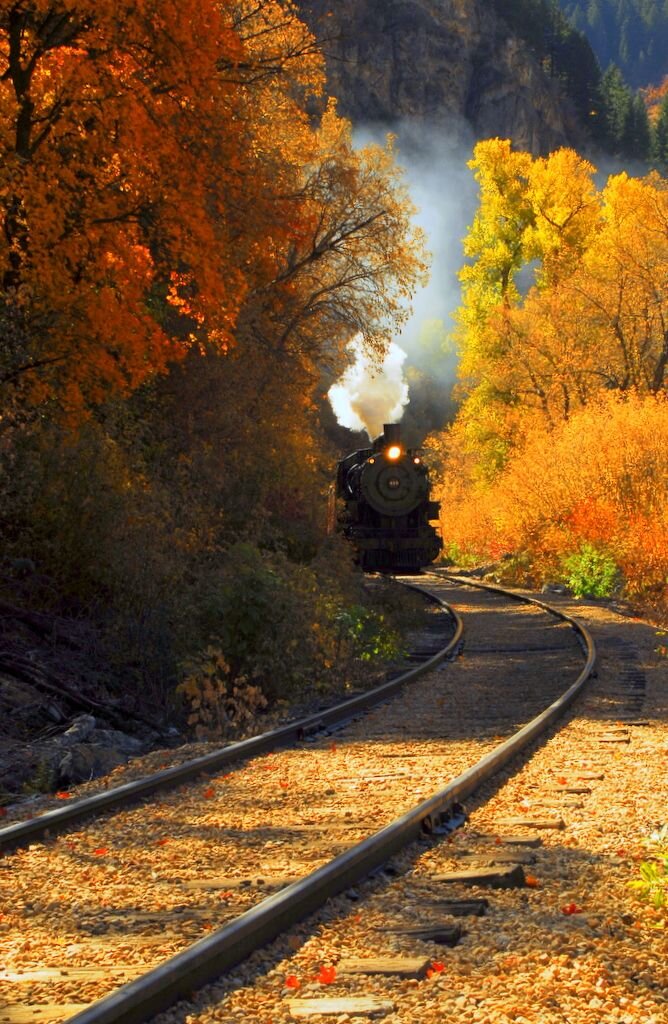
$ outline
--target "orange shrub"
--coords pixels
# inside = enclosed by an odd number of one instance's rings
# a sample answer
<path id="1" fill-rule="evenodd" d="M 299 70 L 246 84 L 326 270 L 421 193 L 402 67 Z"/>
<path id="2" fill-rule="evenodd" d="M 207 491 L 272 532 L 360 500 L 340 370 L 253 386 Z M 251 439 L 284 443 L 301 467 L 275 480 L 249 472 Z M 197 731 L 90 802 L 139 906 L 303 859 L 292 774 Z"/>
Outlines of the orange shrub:
<path id="1" fill-rule="evenodd" d="M 655 604 L 668 603 L 668 402 L 664 397 L 608 394 L 551 430 L 535 429 L 491 483 L 473 482 L 472 473 L 464 460 L 446 458 L 441 484 L 442 528 L 445 545 L 482 558 L 498 558 L 501 553 L 529 557 L 537 574 L 559 575 L 565 557 L 578 552 L 585 543 L 611 557 L 619 568 L 627 594 L 651 600 Z"/>

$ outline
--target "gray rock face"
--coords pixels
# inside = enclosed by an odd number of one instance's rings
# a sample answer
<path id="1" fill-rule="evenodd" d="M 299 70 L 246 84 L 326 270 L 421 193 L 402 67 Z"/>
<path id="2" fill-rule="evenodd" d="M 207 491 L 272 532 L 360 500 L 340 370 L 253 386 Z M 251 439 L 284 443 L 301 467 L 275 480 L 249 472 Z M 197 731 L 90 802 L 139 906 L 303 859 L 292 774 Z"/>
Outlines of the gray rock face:
<path id="1" fill-rule="evenodd" d="M 485 0 L 336 0 L 298 0 L 302 15 L 311 24 L 328 56 L 329 89 L 339 98 L 341 112 L 358 124 L 373 122 L 391 123 L 406 118 L 453 131 L 457 124 L 468 124 L 477 138 L 510 137 L 516 146 L 537 154 L 564 145 L 579 145 L 583 134 L 572 108 L 555 81 L 548 77 L 522 42 L 513 37 Z"/>

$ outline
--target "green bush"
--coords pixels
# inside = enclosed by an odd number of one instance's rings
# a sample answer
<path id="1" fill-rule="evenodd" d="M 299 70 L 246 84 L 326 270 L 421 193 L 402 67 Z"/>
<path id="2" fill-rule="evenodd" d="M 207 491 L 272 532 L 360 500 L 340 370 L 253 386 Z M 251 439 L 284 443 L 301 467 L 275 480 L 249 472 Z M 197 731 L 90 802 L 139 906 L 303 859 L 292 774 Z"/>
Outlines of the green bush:
<path id="1" fill-rule="evenodd" d="M 610 555 L 589 543 L 583 543 L 578 551 L 563 558 L 562 563 L 563 578 L 576 597 L 590 596 L 603 598 L 611 596 L 618 585 L 619 573 L 616 564 Z"/>
<path id="2" fill-rule="evenodd" d="M 642 900 L 649 903 L 656 909 L 662 909 L 668 905 L 668 825 L 665 825 L 643 842 L 651 857 L 639 865 L 639 878 L 628 883 L 630 888 L 634 889 Z"/>

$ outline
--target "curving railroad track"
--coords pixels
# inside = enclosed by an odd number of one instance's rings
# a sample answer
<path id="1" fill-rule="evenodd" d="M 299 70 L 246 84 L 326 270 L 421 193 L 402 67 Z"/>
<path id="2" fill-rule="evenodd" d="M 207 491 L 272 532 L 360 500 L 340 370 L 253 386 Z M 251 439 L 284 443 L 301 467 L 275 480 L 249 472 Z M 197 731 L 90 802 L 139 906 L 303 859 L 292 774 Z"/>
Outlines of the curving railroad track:
<path id="1" fill-rule="evenodd" d="M 1 863 L 0 879 L 5 895 L 0 937 L 4 949 L 0 1022 L 73 1020 L 80 1024 L 144 1021 L 233 966 L 339 893 L 347 891 L 422 835 L 446 835 L 462 822 L 461 804 L 547 731 L 580 690 L 594 666 L 593 642 L 579 624 L 538 602 L 526 603 L 496 588 L 463 588 L 463 581 L 432 575 L 415 581 L 443 606 L 456 599 L 469 626 L 464 656 L 453 666 L 445 660 L 462 642 L 459 625 L 440 652 L 422 651 L 423 663 L 376 694 L 359 698 L 331 711 L 146 780 L 0 831 L 0 841 L 10 852 Z M 525 877 L 512 857 L 503 872 Z"/>

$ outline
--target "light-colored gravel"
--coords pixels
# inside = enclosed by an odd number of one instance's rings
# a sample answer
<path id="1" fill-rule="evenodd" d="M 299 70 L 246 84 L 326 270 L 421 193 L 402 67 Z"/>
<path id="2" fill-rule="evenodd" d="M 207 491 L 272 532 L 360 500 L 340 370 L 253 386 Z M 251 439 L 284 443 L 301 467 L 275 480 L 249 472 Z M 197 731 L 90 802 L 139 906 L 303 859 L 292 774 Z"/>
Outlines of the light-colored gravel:
<path id="1" fill-rule="evenodd" d="M 666 813 L 666 735 L 665 666 L 653 653 L 654 631 L 595 607 L 588 610 L 603 650 L 603 670 L 568 726 L 535 754 L 529 766 L 472 815 L 467 831 L 449 843 L 418 843 L 398 859 L 411 873 L 399 881 L 380 876 L 345 896 L 200 994 L 193 1006 L 163 1014 L 161 1022 L 249 1021 L 264 1024 L 291 1019 L 289 999 L 309 995 L 378 995 L 396 1005 L 387 1021 L 569 1021 L 573 1024 L 663 1021 L 661 961 L 665 956 L 665 935 L 625 888 L 642 835 Z M 366 715 L 342 734 L 263 758 L 160 798 L 157 804 L 128 811 L 0 860 L 0 944 L 4 976 L 1 1004 L 85 1003 L 132 976 L 132 965 L 157 963 L 252 904 L 285 879 L 314 869 L 335 851 L 376 830 L 402 810 L 437 789 L 494 744 L 498 735 L 527 719 L 548 701 L 542 685 L 555 669 L 554 694 L 577 674 L 577 656 L 564 661 L 567 627 L 540 626 L 544 648 L 540 685 L 518 649 L 510 666 L 498 652 L 498 625 L 475 597 L 462 590 L 458 601 L 470 618 L 470 649 L 458 665 L 445 667 L 411 688 L 410 699 Z M 586 769 L 604 774 L 578 806 L 559 809 L 569 828 L 545 835 L 534 866 L 536 888 L 492 892 L 487 917 L 464 919 L 466 936 L 454 950 L 389 933 L 388 927 L 419 921 L 431 899 L 465 894 L 459 887 L 431 891 L 430 875 L 455 867 L 459 850 L 480 850 L 479 832 L 497 835 L 502 816 L 533 813 L 537 799 L 564 799 L 545 790 Z M 363 977 L 324 985 L 313 979 L 322 963 L 336 965 L 344 956 L 387 956 L 426 954 L 445 965 L 428 980 L 416 982 Z M 600 744 L 601 718 L 616 714 L 615 697 L 606 696 L 637 653 L 647 673 L 646 727 L 631 727 L 631 744 Z M 95 971 L 19 981 L 16 972 L 73 965 Z M 543 617 L 538 611 L 513 605 L 510 639 Z M 484 725 L 472 736 L 472 715 L 483 708 Z M 291 973 L 301 981 L 298 991 L 283 987 Z M 584 912 L 566 915 L 560 908 L 574 902 Z M 501 702 L 506 721 L 496 722 L 494 712 Z M 212 888 L 195 888 L 208 879 Z"/>
<path id="2" fill-rule="evenodd" d="M 664 919 L 638 901 L 626 885 L 636 874 L 644 837 L 668 816 L 668 663 L 654 651 L 660 643 L 651 626 L 624 618 L 595 605 L 566 604 L 565 608 L 585 620 L 594 632 L 602 656 L 599 673 L 561 731 L 539 748 L 524 769 L 510 774 L 497 792 L 482 792 L 466 829 L 448 842 L 422 842 L 396 860 L 410 872 L 401 880 L 380 877 L 359 887 L 360 901 L 341 898 L 218 983 L 207 987 L 191 1005 L 178 1007 L 156 1018 L 155 1024 L 277 1024 L 293 1020 L 289 1002 L 296 997 L 374 996 L 394 1004 L 395 1010 L 381 1019 L 391 1024 L 458 1022 L 464 1024 L 664 1024 L 668 1019 L 668 938 Z M 560 813 L 567 827 L 558 831 L 542 831 L 535 864 L 525 867 L 532 884 L 525 889 L 493 890 L 430 883 L 432 875 L 461 866 L 464 852 L 501 848 L 494 838 L 514 830 L 500 823 L 508 816 L 536 817 Z M 436 917 L 431 900 L 484 894 L 491 902 L 487 916 L 462 918 L 466 933 L 459 945 L 452 949 L 389 933 L 390 927 Z M 327 985 L 316 980 L 321 963 L 335 966 L 344 958 L 400 955 L 429 955 L 439 969 L 422 982 L 340 975 Z M 648 726 L 629 726 L 630 743 L 599 742 L 624 712 L 629 675 L 646 679 L 642 714 Z M 586 779 L 592 794 L 580 794 L 581 807 L 568 805 L 574 798 L 553 793 L 565 781 L 583 785 L 582 775 L 603 775 L 603 779 Z M 361 1024 L 367 1017 L 343 1014 L 333 1017 L 311 1016 L 314 1024 L 332 1021 Z M 290 975 L 300 982 L 298 990 L 284 987 Z M 564 805 L 557 809 L 539 803 L 555 799 Z"/>

